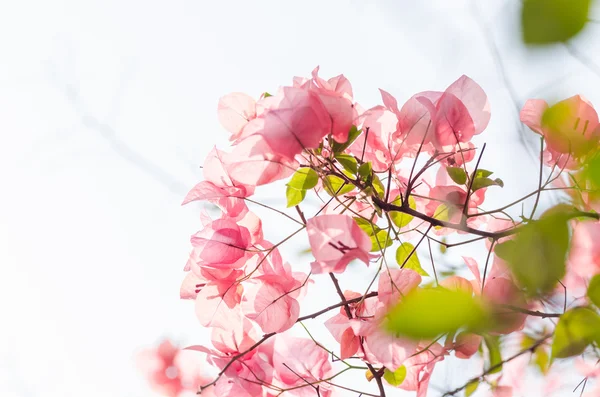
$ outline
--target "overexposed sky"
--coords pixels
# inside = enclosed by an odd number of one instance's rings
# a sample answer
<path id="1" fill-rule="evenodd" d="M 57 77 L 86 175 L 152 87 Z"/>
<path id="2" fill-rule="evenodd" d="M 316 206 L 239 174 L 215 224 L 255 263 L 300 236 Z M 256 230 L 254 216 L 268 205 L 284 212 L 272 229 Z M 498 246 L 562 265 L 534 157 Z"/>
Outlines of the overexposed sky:
<path id="1" fill-rule="evenodd" d="M 536 187 L 536 172 L 524 176 L 523 169 L 536 164 L 520 144 L 515 106 L 495 61 L 489 36 L 495 42 L 517 102 L 535 94 L 551 100 L 580 93 L 600 106 L 600 77 L 561 47 L 529 52 L 518 43 L 518 0 L 475 2 L 459 0 L 393 1 L 259 1 L 5 1 L 0 7 L 0 315 L 0 396 L 7 397 L 134 397 L 151 395 L 132 364 L 133 351 L 167 336 L 184 343 L 203 343 L 207 334 L 196 321 L 191 303 L 179 301 L 178 292 L 191 234 L 200 227 L 198 206 L 180 207 L 183 196 L 201 177 L 199 166 L 214 144 L 226 149 L 227 134 L 216 121 L 217 98 L 234 90 L 256 95 L 289 83 L 294 75 L 308 76 L 317 64 L 324 78 L 343 73 L 352 81 L 356 100 L 367 108 L 380 102 L 377 88 L 385 88 L 402 102 L 421 90 L 442 90 L 462 74 L 468 74 L 486 90 L 492 106 L 492 122 L 477 143 L 488 142 L 484 166 L 495 171 L 507 183 L 502 195 L 488 197 L 488 206 L 509 202 Z M 593 24 L 572 44 L 600 66 L 600 25 Z M 268 239 L 278 241 L 287 227 L 270 215 L 266 215 L 265 232 Z M 331 295 L 318 283 L 308 292 L 307 313 Z M 309 258 L 293 255 L 306 246 L 294 245 L 283 250 L 298 269 L 308 270 Z M 258 193 L 259 198 L 283 206 L 284 191 L 264 189 Z M 452 367 L 433 382 L 442 388 L 454 384 Z M 361 285 L 352 274 L 342 277 L 345 289 Z"/>

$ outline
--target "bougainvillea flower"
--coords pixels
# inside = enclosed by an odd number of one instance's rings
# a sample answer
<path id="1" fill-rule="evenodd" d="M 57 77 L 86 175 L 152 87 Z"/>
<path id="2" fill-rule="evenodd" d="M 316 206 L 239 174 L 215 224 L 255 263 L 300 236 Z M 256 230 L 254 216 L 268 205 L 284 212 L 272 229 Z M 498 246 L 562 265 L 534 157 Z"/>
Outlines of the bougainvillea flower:
<path id="1" fill-rule="evenodd" d="M 233 152 L 223 157 L 223 163 L 232 180 L 237 184 L 248 186 L 258 186 L 268 184 L 287 177 L 291 175 L 297 169 L 297 163 L 294 159 L 286 158 L 278 154 L 276 150 L 272 147 L 262 135 L 254 134 L 244 139 L 235 146 Z"/>
<path id="2" fill-rule="evenodd" d="M 418 286 L 422 280 L 421 276 L 413 270 L 409 269 L 386 269 L 380 275 L 378 286 L 378 300 L 386 306 L 397 304 L 403 296 Z"/>
<path id="3" fill-rule="evenodd" d="M 329 272 L 340 273 L 344 271 L 350 261 L 358 259 L 368 265 L 370 257 L 369 252 L 372 245 L 370 237 L 362 230 L 350 216 L 344 215 L 321 215 L 310 219 L 307 223 L 307 230 L 310 246 L 316 260 L 312 264 L 312 273 L 316 274 Z"/>
<path id="4" fill-rule="evenodd" d="M 186 353 L 175 346 L 168 340 L 164 340 L 155 348 L 145 350 L 141 352 L 136 356 L 136 360 L 140 368 L 149 381 L 151 387 L 162 395 L 170 397 L 175 397 L 179 396 L 185 392 L 190 392 L 195 391 L 200 384 L 204 383 L 200 373 L 201 369 L 199 365 L 199 361 L 191 359 Z M 211 389 L 206 389 L 207 395 L 214 396 Z"/>
<path id="5" fill-rule="evenodd" d="M 205 266 L 217 268 L 238 268 L 244 265 L 246 260 L 251 254 L 248 250 L 251 243 L 251 239 L 250 232 L 245 227 L 241 226 L 229 219 L 222 218 L 213 221 L 191 237 L 191 243 L 193 247 L 191 258 L 197 266 Z"/>
<path id="6" fill-rule="evenodd" d="M 273 365 L 276 379 L 280 381 L 285 388 L 299 387 L 288 392 L 292 396 L 303 397 L 316 396 L 317 394 L 314 389 L 309 383 L 323 380 L 329 378 L 333 375 L 331 363 L 329 361 L 329 354 L 310 339 L 300 338 L 285 336 L 277 336 L 274 344 Z M 325 383 L 319 383 L 319 394 L 324 397 L 330 396 L 333 388 Z"/>
<path id="7" fill-rule="evenodd" d="M 598 115 L 590 102 L 580 95 L 576 95 L 560 102 L 551 107 L 543 100 L 536 99 L 528 100 L 521 111 L 520 118 L 522 122 L 545 138 L 548 151 L 560 154 L 570 154 L 576 158 L 586 154 L 592 149 L 596 149 L 600 138 L 600 132 Z"/>
<path id="8" fill-rule="evenodd" d="M 404 365 L 406 368 L 406 376 L 404 380 L 398 387 L 405 390 L 417 392 L 416 397 L 426 397 L 430 378 L 436 363 L 444 359 L 445 352 L 443 347 L 437 343 L 422 343 L 416 347 L 420 353 L 416 354 L 404 361 Z"/>
<path id="9" fill-rule="evenodd" d="M 490 118 L 490 107 L 485 93 L 477 83 L 463 75 L 446 89 L 444 93 L 431 91 L 424 92 L 414 95 L 400 110 L 398 115 L 399 123 L 399 129 L 396 139 L 405 141 L 408 145 L 433 143 L 436 148 L 441 148 L 445 146 L 470 141 L 473 135 L 481 133 L 486 127 Z"/>
<path id="10" fill-rule="evenodd" d="M 220 123 L 232 134 L 230 139 L 233 141 L 237 140 L 242 130 L 250 121 L 256 117 L 256 101 L 247 94 L 235 92 L 224 96 L 219 99 L 218 108 L 217 112 Z"/>

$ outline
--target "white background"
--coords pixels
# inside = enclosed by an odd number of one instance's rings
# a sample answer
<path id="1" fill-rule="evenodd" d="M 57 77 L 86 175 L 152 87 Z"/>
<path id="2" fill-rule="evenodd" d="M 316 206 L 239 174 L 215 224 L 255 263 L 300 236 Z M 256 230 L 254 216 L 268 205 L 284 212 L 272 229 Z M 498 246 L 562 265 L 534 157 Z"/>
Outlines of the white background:
<path id="1" fill-rule="evenodd" d="M 178 289 L 189 247 L 189 235 L 199 228 L 199 206 L 180 207 L 184 195 L 201 177 L 199 166 L 214 144 L 226 149 L 227 134 L 216 121 L 217 98 L 234 90 L 256 96 L 290 82 L 294 75 L 306 76 L 319 64 L 323 78 L 343 73 L 351 80 L 357 101 L 367 108 L 380 102 L 377 87 L 386 89 L 402 102 L 422 90 L 442 90 L 462 74 L 468 74 L 486 90 L 492 106 L 492 122 L 476 143 L 488 142 L 484 167 L 495 171 L 507 184 L 501 195 L 488 195 L 488 206 L 509 202 L 536 187 L 536 159 L 522 144 L 515 106 L 536 95 L 551 100 L 581 93 L 600 106 L 599 67 L 586 67 L 561 46 L 530 52 L 519 43 L 519 0 L 338 1 L 80 1 L 4 1 L 0 7 L 0 322 L 0 397 L 150 396 L 133 363 L 134 351 L 168 336 L 184 344 L 206 342 L 206 334 L 195 320 L 192 303 L 178 300 Z M 590 24 L 584 34 L 572 43 L 583 56 L 600 66 L 600 24 Z M 461 367 L 445 366 L 432 383 L 443 390 L 459 384 L 466 374 Z M 283 220 L 266 214 L 265 235 L 274 242 L 282 238 Z M 306 242 L 283 249 L 296 268 L 307 271 L 310 258 L 293 255 L 306 247 Z M 306 313 L 333 297 L 318 285 L 310 289 Z M 262 189 L 257 196 L 272 204 L 283 205 L 283 190 Z M 350 289 L 361 278 L 350 274 L 341 280 Z"/>

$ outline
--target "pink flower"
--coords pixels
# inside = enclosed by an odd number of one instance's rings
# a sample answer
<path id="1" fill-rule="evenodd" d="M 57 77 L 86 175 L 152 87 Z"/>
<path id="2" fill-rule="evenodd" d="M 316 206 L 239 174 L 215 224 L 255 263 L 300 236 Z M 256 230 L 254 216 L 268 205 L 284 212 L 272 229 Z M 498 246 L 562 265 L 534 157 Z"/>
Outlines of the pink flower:
<path id="1" fill-rule="evenodd" d="M 273 365 L 276 379 L 279 380 L 283 388 L 289 388 L 298 387 L 288 392 L 290 396 L 305 397 L 314 396 L 318 395 L 315 390 L 309 383 L 318 381 L 329 378 L 333 373 L 328 353 L 309 339 L 300 338 L 278 335 L 275 340 L 273 351 Z M 332 392 L 331 386 L 326 383 L 322 382 L 318 384 L 319 388 L 319 395 L 325 397 L 329 397 Z"/>
<path id="2" fill-rule="evenodd" d="M 405 379 L 398 387 L 402 389 L 417 392 L 417 397 L 423 397 L 427 396 L 428 385 L 432 373 L 436 363 L 444 359 L 445 352 L 442 346 L 437 343 L 431 344 L 427 343 L 423 343 L 416 347 L 420 353 L 414 355 L 406 360 L 403 364 L 407 370 Z"/>
<path id="3" fill-rule="evenodd" d="M 239 225 L 232 220 L 226 218 L 222 218 L 211 222 L 203 229 L 192 236 L 191 241 L 193 248 L 190 258 L 192 266 L 220 268 L 222 269 L 231 268 L 239 268 L 243 266 L 248 258 L 251 254 L 248 250 L 251 243 L 251 237 L 249 231 L 244 227 Z"/>
<path id="4" fill-rule="evenodd" d="M 598 115 L 592 105 L 582 96 L 576 95 L 557 103 L 550 109 L 545 101 L 536 99 L 528 100 L 521 111 L 520 116 L 522 122 L 545 138 L 547 145 L 547 150 L 553 159 L 559 154 L 569 154 L 577 158 L 596 148 L 600 137 L 600 132 Z"/>
<path id="5" fill-rule="evenodd" d="M 287 177 L 291 175 L 297 169 L 297 162 L 292 158 L 288 158 L 283 156 L 277 152 L 277 148 L 272 147 L 264 136 L 257 134 L 253 134 L 242 140 L 235 146 L 233 151 L 223 157 L 223 163 L 232 180 L 237 184 L 248 186 L 258 186 L 268 184 Z"/>
<path id="6" fill-rule="evenodd" d="M 164 340 L 156 348 L 144 350 L 136 356 L 136 360 L 139 366 L 144 373 L 153 389 L 162 394 L 169 397 L 176 397 L 186 391 L 195 391 L 199 384 L 203 383 L 203 379 L 200 375 L 199 363 L 189 359 L 180 349 L 175 346 L 168 340 Z M 211 390 L 207 390 L 207 394 L 211 392 Z"/>
<path id="7" fill-rule="evenodd" d="M 410 269 L 388 269 L 381 272 L 378 284 L 378 300 L 387 307 L 397 304 L 401 299 L 401 298 L 420 284 L 422 280 L 421 276 L 416 272 Z"/>
<path id="8" fill-rule="evenodd" d="M 402 108 L 399 112 L 399 130 L 396 136 L 396 140 L 404 140 L 409 145 L 432 143 L 436 148 L 470 141 L 473 135 L 481 133 L 486 127 L 490 118 L 490 107 L 485 93 L 477 83 L 463 75 L 448 87 L 444 93 L 429 91 L 414 95 Z"/>
<path id="9" fill-rule="evenodd" d="M 316 260 L 312 264 L 312 273 L 316 274 L 329 272 L 342 273 L 345 269 L 350 261 L 354 259 L 359 259 L 368 265 L 369 261 L 369 254 L 372 244 L 370 238 L 354 221 L 350 216 L 344 215 L 321 215 L 310 219 L 307 223 L 307 231 L 309 238 L 310 247 Z"/>
<path id="10" fill-rule="evenodd" d="M 218 105 L 218 118 L 222 125 L 232 134 L 231 139 L 233 142 L 237 139 L 245 126 L 256 117 L 256 103 L 254 99 L 248 95 L 243 93 L 231 93 L 220 98 Z"/>
<path id="11" fill-rule="evenodd" d="M 479 335 L 465 332 L 460 332 L 456 337 L 453 347 L 457 358 L 466 359 L 470 358 L 472 356 L 477 352 L 483 338 Z"/>

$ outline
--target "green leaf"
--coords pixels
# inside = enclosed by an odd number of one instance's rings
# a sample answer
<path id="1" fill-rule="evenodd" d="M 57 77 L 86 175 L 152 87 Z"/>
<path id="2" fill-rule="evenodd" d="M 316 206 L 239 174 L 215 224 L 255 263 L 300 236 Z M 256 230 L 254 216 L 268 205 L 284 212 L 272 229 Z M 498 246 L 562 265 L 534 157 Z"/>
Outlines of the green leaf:
<path id="1" fill-rule="evenodd" d="M 565 265 L 570 236 L 566 215 L 558 206 L 543 214 L 539 220 L 531 222 L 521 227 L 513 240 L 497 245 L 495 251 L 498 256 L 506 261 L 514 277 L 530 296 L 539 296 L 544 295 L 552 291 L 565 274 Z"/>
<path id="2" fill-rule="evenodd" d="M 373 175 L 372 183 L 375 190 L 375 191 L 380 198 L 383 198 L 385 195 L 385 188 L 384 186 L 377 175 Z"/>
<path id="3" fill-rule="evenodd" d="M 295 206 L 301 203 L 304 199 L 306 195 L 306 190 L 302 190 L 296 189 L 290 186 L 288 186 L 286 190 L 287 206 L 287 208 Z"/>
<path id="4" fill-rule="evenodd" d="M 270 93 L 266 92 L 263 93 L 263 98 L 267 98 L 272 96 Z"/>
<path id="5" fill-rule="evenodd" d="M 456 183 L 460 185 L 464 185 L 466 183 L 467 179 L 467 175 L 463 168 L 459 167 L 446 167 L 446 170 L 451 179 Z"/>
<path id="6" fill-rule="evenodd" d="M 472 395 L 477 389 L 479 385 L 479 381 L 471 381 L 473 382 L 469 382 L 465 388 L 465 396 L 468 397 Z"/>
<path id="7" fill-rule="evenodd" d="M 600 274 L 597 274 L 590 280 L 587 292 L 587 295 L 590 300 L 596 307 L 600 307 Z"/>
<path id="8" fill-rule="evenodd" d="M 410 269 L 415 271 L 419 274 L 423 276 L 429 276 L 429 274 L 422 268 L 416 252 L 413 245 L 411 243 L 405 242 L 398 247 L 396 251 L 396 260 L 399 266 L 406 269 Z"/>
<path id="9" fill-rule="evenodd" d="M 387 214 L 389 214 L 390 218 L 394 224 L 399 228 L 404 227 L 410 223 L 414 218 L 413 216 L 397 211 L 391 211 Z M 416 202 L 413 196 L 409 196 L 408 202 L 410 208 L 416 210 Z M 398 196 L 390 203 L 398 206 L 402 206 L 402 201 L 400 196 Z"/>
<path id="10" fill-rule="evenodd" d="M 546 375 L 548 372 L 550 368 L 550 359 L 548 351 L 545 349 L 539 348 L 535 350 L 534 357 L 534 363 L 540 371 L 542 374 Z"/>
<path id="11" fill-rule="evenodd" d="M 448 205 L 443 203 L 438 206 L 434 212 L 433 217 L 434 218 L 439 220 L 448 222 L 456 212 L 460 210 L 459 208 L 453 205 Z M 441 229 L 441 226 L 435 226 L 436 229 Z"/>
<path id="12" fill-rule="evenodd" d="M 407 373 L 406 367 L 403 365 L 393 372 L 386 368 L 384 371 L 383 378 L 391 385 L 395 387 L 400 386 L 406 377 Z"/>
<path id="13" fill-rule="evenodd" d="M 354 220 L 362 230 L 366 232 L 369 236 L 373 236 L 373 235 L 378 233 L 381 229 L 381 228 L 374 224 L 373 224 L 369 221 L 359 217 L 353 217 Z"/>
<path id="14" fill-rule="evenodd" d="M 504 185 L 503 181 L 499 178 L 493 179 L 486 177 L 479 177 L 474 180 L 472 186 L 471 190 L 474 192 L 482 188 L 485 188 L 491 186 L 498 186 L 503 187 Z"/>
<path id="15" fill-rule="evenodd" d="M 490 368 L 494 367 L 496 368 L 488 373 L 499 373 L 502 369 L 502 365 L 499 364 L 502 363 L 501 351 L 499 337 L 486 334 L 483 336 L 484 342 L 488 350 L 488 357 L 486 371 Z"/>
<path id="16" fill-rule="evenodd" d="M 361 133 L 362 131 L 358 129 L 357 128 L 357 127 L 353 125 L 350 130 L 349 132 L 347 141 L 343 143 L 338 143 L 337 141 L 333 140 L 332 139 L 332 144 L 331 146 L 334 153 L 340 153 L 347 149 L 356 139 Z"/>
<path id="17" fill-rule="evenodd" d="M 363 180 L 367 180 L 372 174 L 372 166 L 371 162 L 368 162 L 361 164 L 359 168 L 358 169 L 358 173 Z"/>
<path id="18" fill-rule="evenodd" d="M 600 317 L 592 310 L 586 307 L 577 307 L 566 312 L 560 317 L 555 329 L 551 350 L 552 356 L 552 361 L 556 358 L 565 358 L 578 355 L 582 353 L 588 345 L 595 341 L 598 343 L 600 336 Z"/>
<path id="19" fill-rule="evenodd" d="M 354 185 L 346 183 L 343 179 L 337 176 L 333 175 L 327 175 L 323 180 L 323 186 L 325 190 L 329 195 L 333 196 L 337 196 L 342 195 L 354 190 Z"/>
<path id="20" fill-rule="evenodd" d="M 292 176 L 290 180 L 287 184 L 287 186 L 300 190 L 305 190 L 314 188 L 317 185 L 319 177 L 315 170 L 307 167 L 303 167 L 296 171 Z"/>
<path id="21" fill-rule="evenodd" d="M 386 230 L 380 230 L 374 235 L 370 235 L 372 244 L 371 252 L 379 251 L 392 245 L 393 243 L 393 239 Z"/>
<path id="22" fill-rule="evenodd" d="M 591 0 L 524 0 L 521 15 L 521 19 L 523 39 L 525 43 L 537 45 L 564 42 L 578 34 L 585 26 L 587 22 L 590 9 Z"/>
<path id="23" fill-rule="evenodd" d="M 346 154 L 337 154 L 336 157 L 337 161 L 342 165 L 344 169 L 351 173 L 352 175 L 356 175 L 358 168 L 357 160 L 354 156 Z"/>
<path id="24" fill-rule="evenodd" d="M 487 170 L 478 168 L 474 175 L 475 176 L 471 175 L 472 179 L 474 177 L 475 179 L 480 178 L 486 178 L 492 175 L 494 173 L 491 171 Z"/>
<path id="25" fill-rule="evenodd" d="M 441 287 L 434 288 L 416 288 L 404 296 L 399 304 L 388 313 L 387 329 L 397 335 L 417 339 L 432 339 L 442 334 L 455 331 L 460 328 L 473 329 L 482 329 L 489 321 L 488 316 L 479 300 L 466 291 L 458 290 L 451 290 Z"/>

